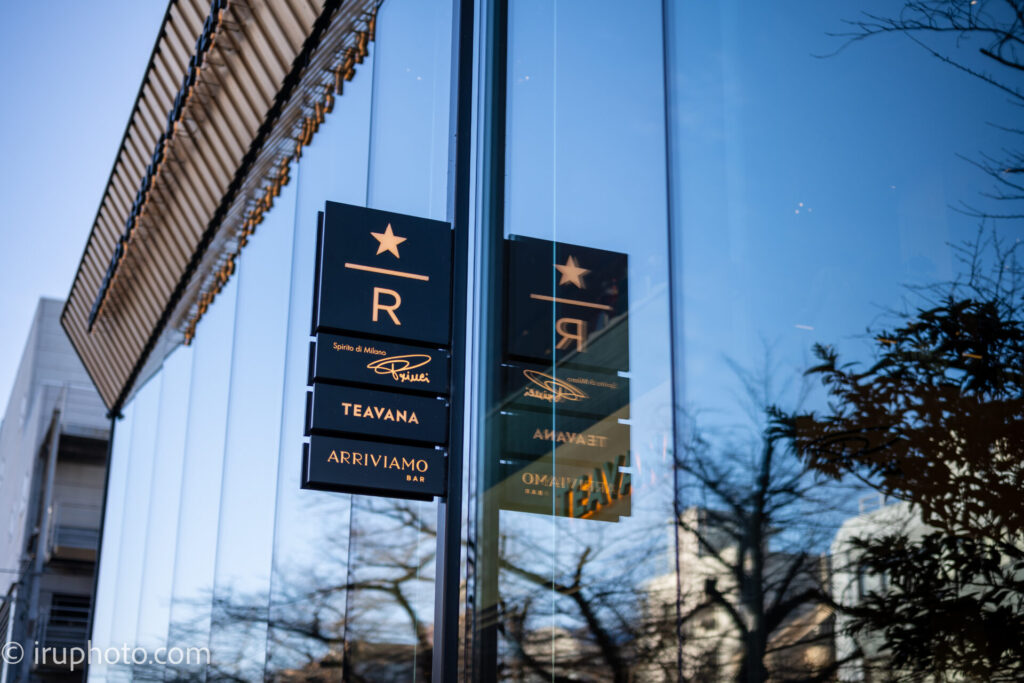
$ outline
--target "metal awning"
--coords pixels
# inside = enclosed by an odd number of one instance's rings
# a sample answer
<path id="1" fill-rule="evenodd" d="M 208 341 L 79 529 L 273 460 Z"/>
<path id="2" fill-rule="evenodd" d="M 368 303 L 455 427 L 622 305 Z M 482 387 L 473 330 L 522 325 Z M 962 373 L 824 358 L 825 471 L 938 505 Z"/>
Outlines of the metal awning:
<path id="1" fill-rule="evenodd" d="M 289 166 L 307 145 L 369 49 L 379 0 L 262 0 L 171 0 L 61 318 L 63 325 L 109 410 L 118 411 L 148 366 L 160 363 L 166 350 L 192 339 L 196 324 L 233 272 L 246 242 L 289 179 Z"/>

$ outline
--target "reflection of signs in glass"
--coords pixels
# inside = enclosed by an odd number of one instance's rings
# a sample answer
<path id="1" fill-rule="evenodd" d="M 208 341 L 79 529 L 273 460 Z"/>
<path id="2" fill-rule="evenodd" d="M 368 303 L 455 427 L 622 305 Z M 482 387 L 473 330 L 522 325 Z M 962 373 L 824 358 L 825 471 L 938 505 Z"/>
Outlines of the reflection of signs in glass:
<path id="1" fill-rule="evenodd" d="M 569 517 L 580 518 L 600 518 L 600 513 L 622 499 L 628 501 L 631 494 L 630 474 L 619 469 L 625 465 L 625 456 L 618 456 L 614 462 L 602 463 L 602 466 L 593 468 L 592 475 L 586 476 L 578 488 L 569 488 L 565 494 Z"/>
<path id="2" fill-rule="evenodd" d="M 407 382 L 414 383 L 430 383 L 429 373 L 424 371 L 416 373 L 410 371 L 423 367 L 431 362 L 431 356 L 424 354 L 407 354 L 405 355 L 385 357 L 371 362 L 366 367 L 379 375 L 390 375 L 395 381 L 403 383 Z"/>
<path id="3" fill-rule="evenodd" d="M 582 277 L 591 271 L 578 265 L 574 256 L 569 254 L 565 264 L 561 265 L 557 263 L 553 264 L 555 269 L 562 275 L 558 285 L 572 284 L 581 289 L 586 288 Z"/>
<path id="4" fill-rule="evenodd" d="M 451 225 L 437 221 L 327 201 L 320 229 L 315 298 L 314 330 L 363 334 L 447 345 L 450 325 Z"/>
<path id="5" fill-rule="evenodd" d="M 609 459 L 601 459 L 588 463 L 549 457 L 527 462 L 511 458 L 501 464 L 502 480 L 500 485 L 501 509 L 547 515 L 612 522 L 631 514 L 631 477 L 625 456 L 617 456 Z"/>
<path id="6" fill-rule="evenodd" d="M 539 391 L 533 387 L 527 387 L 524 393 L 525 396 L 549 402 L 556 403 L 564 401 L 579 401 L 589 398 L 587 394 L 567 382 L 538 371 L 527 369 L 523 369 L 523 375 L 531 382 L 542 389 Z"/>
<path id="7" fill-rule="evenodd" d="M 626 254 L 570 244 L 513 236 L 506 243 L 508 251 L 508 269 L 506 358 L 570 365 L 610 371 L 628 371 L 627 289 L 628 259 Z"/>
<path id="8" fill-rule="evenodd" d="M 560 458 L 580 462 L 611 459 L 620 454 L 628 456 L 630 447 L 630 427 L 617 421 L 624 410 L 597 420 L 582 416 L 559 414 L 556 418 L 533 411 L 507 411 L 500 414 L 503 433 L 503 455 L 513 454 L 520 459 L 538 458 L 557 451 Z"/>
<path id="9" fill-rule="evenodd" d="M 533 366 L 515 362 L 506 362 L 504 366 L 503 410 L 523 410 L 550 413 L 552 404 L 556 406 L 560 415 L 583 415 L 602 418 L 617 412 L 624 419 L 628 419 L 629 380 L 612 373 L 559 366 Z M 555 378 L 560 384 L 559 391 L 553 392 L 548 378 Z M 554 400 L 552 394 L 558 395 L 558 400 Z M 537 381 L 530 380 L 531 374 Z M 619 413 L 624 407 L 626 412 Z"/>

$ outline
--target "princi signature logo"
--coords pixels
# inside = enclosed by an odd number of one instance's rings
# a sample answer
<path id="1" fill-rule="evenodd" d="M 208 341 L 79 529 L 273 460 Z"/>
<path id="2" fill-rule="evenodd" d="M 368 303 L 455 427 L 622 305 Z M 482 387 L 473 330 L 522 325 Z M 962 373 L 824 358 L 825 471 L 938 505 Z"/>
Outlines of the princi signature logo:
<path id="1" fill-rule="evenodd" d="M 414 373 L 409 371 L 423 367 L 431 362 L 431 356 L 426 354 L 407 354 L 396 356 L 384 357 L 369 363 L 366 367 L 379 375 L 389 375 L 397 382 L 430 383 L 429 372 Z"/>
<path id="2" fill-rule="evenodd" d="M 578 401 L 590 398 L 587 394 L 570 384 L 546 374 L 535 370 L 525 369 L 522 374 L 535 385 L 539 387 L 544 391 L 539 391 L 533 387 L 527 387 L 524 396 L 535 398 L 546 401 L 556 403 L 563 401 Z"/>

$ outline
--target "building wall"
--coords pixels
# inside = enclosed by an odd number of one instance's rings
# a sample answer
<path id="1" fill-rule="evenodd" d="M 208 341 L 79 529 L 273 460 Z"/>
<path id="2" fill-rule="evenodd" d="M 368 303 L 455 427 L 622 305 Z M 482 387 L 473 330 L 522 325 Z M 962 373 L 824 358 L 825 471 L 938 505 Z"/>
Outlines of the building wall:
<path id="1" fill-rule="evenodd" d="M 92 388 L 91 382 L 59 323 L 63 302 L 53 299 L 41 299 L 36 311 L 0 429 L 0 568 L 18 569 L 24 548 L 26 519 L 29 512 L 33 475 L 41 447 L 63 387 L 68 387 L 64 418 L 66 432 L 93 438 L 105 438 L 109 425 L 102 403 Z M 0 574 L 0 586 L 5 590 L 16 579 L 14 574 Z M 91 487 L 97 484 L 95 473 L 89 477 Z"/>
<path id="2" fill-rule="evenodd" d="M 460 602 L 467 627 L 462 661 L 483 681 L 570 677 L 622 682 L 638 671 L 648 680 L 785 677 L 786 671 L 831 676 L 852 648 L 835 630 L 825 583 L 845 595 L 850 576 L 824 568 L 831 542 L 858 518 L 857 500 L 876 483 L 813 472 L 783 417 L 842 410 L 834 386 L 815 381 L 820 356 L 838 347 L 844 360 L 869 365 L 890 341 L 881 332 L 918 314 L 935 292 L 962 277 L 971 245 L 983 250 L 977 217 L 948 207 L 984 196 L 990 180 L 956 155 L 964 148 L 998 147 L 981 121 L 1008 112 L 1002 99 L 909 44 L 876 40 L 845 51 L 834 35 L 857 10 L 811 2 L 786 13 L 766 4 L 587 3 L 512 1 L 507 42 L 481 40 L 477 63 L 468 291 L 467 396 Z M 452 5 L 385 0 L 369 55 L 336 102 L 196 330 L 195 341 L 168 354 L 127 403 L 114 442 L 93 641 L 99 646 L 211 648 L 212 664 L 183 664 L 181 674 L 253 680 L 428 678 L 432 669 L 438 504 L 301 490 L 299 467 L 305 420 L 316 221 L 325 199 L 450 221 L 452 187 Z M 581 519 L 558 513 L 553 495 L 532 511 L 508 504 L 511 460 L 502 438 L 507 396 L 494 378 L 504 347 L 509 277 L 503 261 L 505 243 L 523 237 L 627 255 L 629 368 L 614 375 L 630 386 L 628 411 L 606 416 L 605 426 L 626 427 L 630 497 L 611 519 Z M 709 510 L 731 527 L 735 544 L 707 554 L 683 529 Z M 145 669 L 96 665 L 91 681 L 144 678 Z M 571 420 L 555 405 L 530 415 L 554 433 Z M 507 84 L 485 69 L 492 51 L 507 48 Z M 555 477 L 568 458 L 557 448 L 538 460 Z M 478 2 L 481 29 L 504 3 Z M 726 596 L 703 611 L 711 579 Z M 687 610 L 699 616 L 691 632 L 675 622 Z M 490 108 L 493 87 L 504 87 L 501 113 Z"/>

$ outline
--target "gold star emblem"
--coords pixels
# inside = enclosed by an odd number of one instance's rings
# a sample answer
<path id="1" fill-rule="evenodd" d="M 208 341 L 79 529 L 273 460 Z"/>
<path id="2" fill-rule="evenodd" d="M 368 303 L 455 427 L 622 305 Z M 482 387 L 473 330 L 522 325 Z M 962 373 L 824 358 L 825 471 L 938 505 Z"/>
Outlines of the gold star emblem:
<path id="1" fill-rule="evenodd" d="M 379 243 L 378 249 L 375 255 L 380 255 L 386 251 L 392 253 L 396 258 L 400 258 L 398 250 L 398 245 L 407 240 L 407 238 L 394 235 L 390 222 L 383 233 L 371 232 L 371 234 Z"/>
<path id="2" fill-rule="evenodd" d="M 581 289 L 586 288 L 582 277 L 591 270 L 580 267 L 574 257 L 570 255 L 564 265 L 554 264 L 554 266 L 562 276 L 558 284 L 562 285 L 570 283 Z"/>

